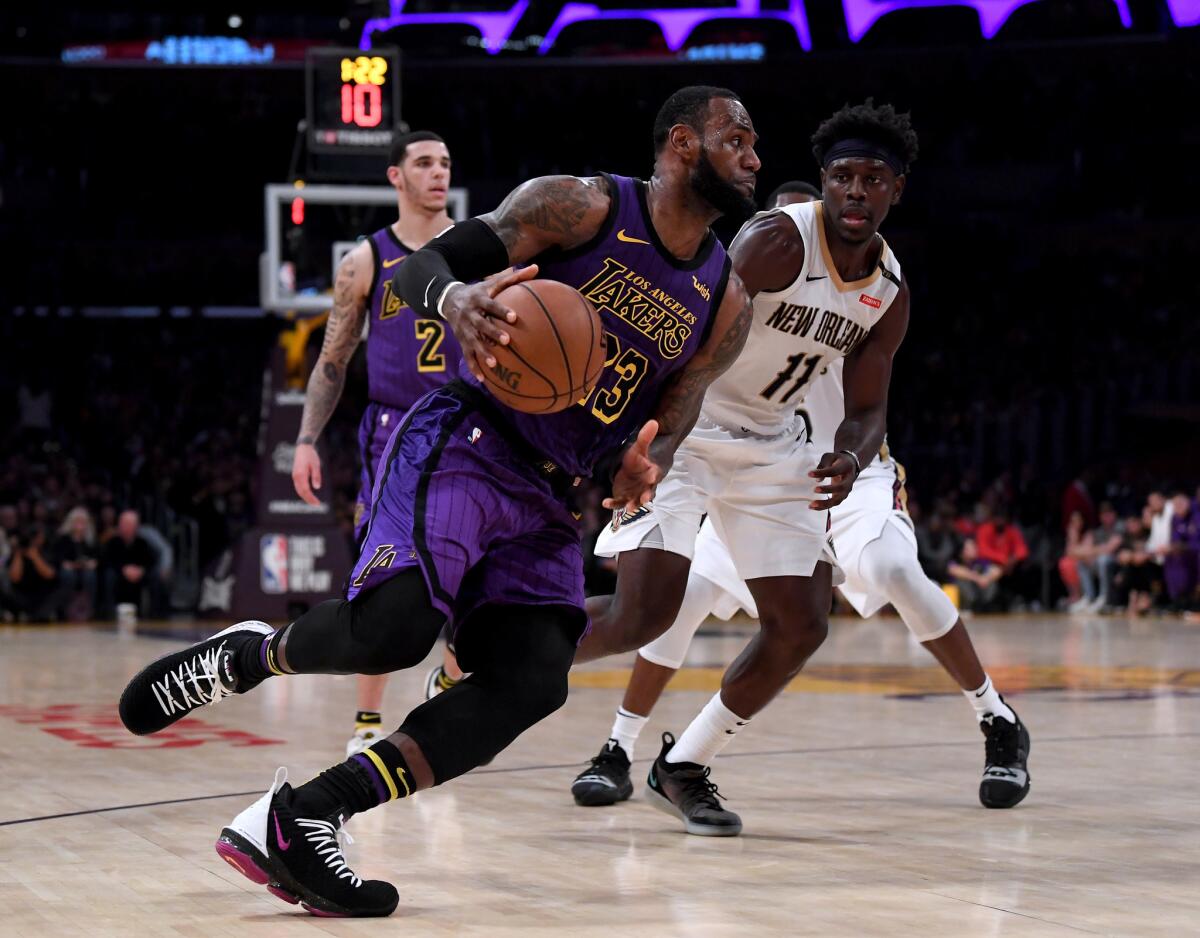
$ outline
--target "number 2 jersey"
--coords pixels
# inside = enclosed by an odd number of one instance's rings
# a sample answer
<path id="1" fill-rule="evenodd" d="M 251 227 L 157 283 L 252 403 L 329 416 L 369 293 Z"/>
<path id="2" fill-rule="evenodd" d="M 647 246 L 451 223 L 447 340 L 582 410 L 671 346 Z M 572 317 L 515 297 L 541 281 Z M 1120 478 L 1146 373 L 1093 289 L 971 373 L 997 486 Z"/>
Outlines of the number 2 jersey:
<path id="1" fill-rule="evenodd" d="M 813 382 L 839 360 L 853 351 L 889 308 L 900 290 L 901 272 L 899 262 L 884 241 L 876 268 L 864 279 L 843 283 L 831 258 L 825 235 L 822 202 L 810 202 L 777 209 L 795 224 L 804 244 L 805 262 L 792 284 L 780 291 L 758 293 L 754 300 L 754 319 L 746 344 L 737 361 L 708 389 L 703 406 L 703 415 L 717 425 L 771 437 L 804 426 L 795 413 Z M 831 438 L 836 426 L 827 430 Z"/>
<path id="2" fill-rule="evenodd" d="M 369 395 L 373 402 L 404 412 L 423 395 L 457 377 L 462 353 L 449 328 L 441 320 L 417 318 L 410 307 L 393 294 L 391 281 L 399 264 L 414 251 L 401 242 L 389 225 L 373 233 L 368 240 L 374 257 L 374 272 L 369 297 L 369 333 L 366 345 Z"/>

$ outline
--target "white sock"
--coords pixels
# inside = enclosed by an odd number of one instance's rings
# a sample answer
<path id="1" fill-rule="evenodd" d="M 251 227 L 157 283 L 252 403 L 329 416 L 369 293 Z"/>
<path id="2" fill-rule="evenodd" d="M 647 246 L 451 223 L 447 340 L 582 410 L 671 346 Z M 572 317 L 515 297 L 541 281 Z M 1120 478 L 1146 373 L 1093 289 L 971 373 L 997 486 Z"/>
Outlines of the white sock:
<path id="1" fill-rule="evenodd" d="M 609 738 L 616 741 L 632 761 L 635 744 L 640 733 L 648 721 L 648 717 L 634 714 L 622 708 L 618 708 L 612 730 Z"/>
<path id="2" fill-rule="evenodd" d="M 1015 713 L 1002 701 L 989 676 L 985 674 L 985 681 L 979 688 L 963 692 L 975 709 L 978 720 L 982 721 L 987 714 L 992 714 L 1006 720 L 1015 725 L 1017 721 Z"/>
<path id="3" fill-rule="evenodd" d="M 740 728 L 748 724 L 750 719 L 743 719 L 724 705 L 719 692 L 713 696 L 700 713 L 685 730 L 667 756 L 666 761 L 670 763 L 688 762 L 706 766 L 731 741 Z"/>

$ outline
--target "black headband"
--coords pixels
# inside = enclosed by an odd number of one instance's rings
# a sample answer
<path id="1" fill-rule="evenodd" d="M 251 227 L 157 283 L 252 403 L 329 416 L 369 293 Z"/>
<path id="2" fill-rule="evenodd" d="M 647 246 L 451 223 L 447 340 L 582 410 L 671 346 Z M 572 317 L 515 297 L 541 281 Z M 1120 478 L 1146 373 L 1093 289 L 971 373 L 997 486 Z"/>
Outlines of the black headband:
<path id="1" fill-rule="evenodd" d="M 825 153 L 823 165 L 826 169 L 833 161 L 844 158 L 867 158 L 882 161 L 891 168 L 896 175 L 904 174 L 904 163 L 900 156 L 883 144 L 859 138 L 846 138 L 836 142 Z"/>

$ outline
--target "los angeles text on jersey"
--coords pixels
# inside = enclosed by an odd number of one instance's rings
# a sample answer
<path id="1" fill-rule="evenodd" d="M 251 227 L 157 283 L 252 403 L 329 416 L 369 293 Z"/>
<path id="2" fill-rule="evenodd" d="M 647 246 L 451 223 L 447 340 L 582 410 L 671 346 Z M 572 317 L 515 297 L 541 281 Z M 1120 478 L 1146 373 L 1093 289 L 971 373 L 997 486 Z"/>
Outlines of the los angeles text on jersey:
<path id="1" fill-rule="evenodd" d="M 656 343 L 660 354 L 667 359 L 672 359 L 681 354 L 698 319 L 684 304 L 653 285 L 650 280 L 612 258 L 606 258 L 600 271 L 580 288 L 580 292 L 598 308 L 616 315 Z"/>
<path id="2" fill-rule="evenodd" d="M 778 307 L 767 318 L 766 325 L 786 334 L 807 337 L 812 331 L 812 340 L 847 355 L 865 338 L 869 331 L 850 319 L 830 310 L 821 311 L 816 307 L 780 302 Z"/>

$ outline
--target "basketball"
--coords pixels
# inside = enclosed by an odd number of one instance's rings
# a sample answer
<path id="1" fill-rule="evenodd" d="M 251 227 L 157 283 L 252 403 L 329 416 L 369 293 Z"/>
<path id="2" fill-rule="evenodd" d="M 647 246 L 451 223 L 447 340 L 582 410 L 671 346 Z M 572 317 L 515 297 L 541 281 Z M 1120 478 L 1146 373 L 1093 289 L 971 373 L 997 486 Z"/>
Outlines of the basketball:
<path id="1" fill-rule="evenodd" d="M 528 413 L 548 414 L 560 411 L 585 398 L 595 386 L 605 363 L 605 337 L 599 313 L 576 289 L 546 278 L 511 285 L 497 296 L 497 300 L 517 313 L 517 322 L 504 325 L 510 336 L 509 345 L 496 345 L 491 350 L 497 362 L 493 369 L 480 364 L 487 388 L 496 398 L 514 409 Z"/>

